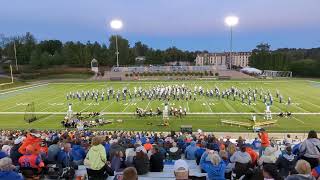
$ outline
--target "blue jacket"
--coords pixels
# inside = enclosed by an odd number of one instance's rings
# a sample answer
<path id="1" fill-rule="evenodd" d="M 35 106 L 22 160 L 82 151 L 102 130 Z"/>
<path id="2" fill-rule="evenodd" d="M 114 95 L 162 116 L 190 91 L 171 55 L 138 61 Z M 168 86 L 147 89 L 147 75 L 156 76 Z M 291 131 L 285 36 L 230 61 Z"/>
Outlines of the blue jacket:
<path id="1" fill-rule="evenodd" d="M 206 161 L 208 154 L 205 152 L 202 156 L 200 162 L 200 167 L 207 172 L 208 178 L 210 180 L 225 180 L 225 173 L 226 165 L 222 159 L 218 165 L 214 165 L 210 162 Z"/>
<path id="2" fill-rule="evenodd" d="M 13 171 L 0 171 L 0 179 L 3 180 L 23 180 L 23 178 L 17 173 Z"/>
<path id="3" fill-rule="evenodd" d="M 58 153 L 57 159 L 58 165 L 60 165 L 63 167 L 61 168 L 68 167 L 72 166 L 72 164 L 73 158 L 71 154 L 72 153 L 68 153 L 62 150 Z"/>
<path id="4" fill-rule="evenodd" d="M 71 155 L 74 161 L 84 160 L 86 156 L 86 154 L 83 148 L 84 147 L 82 147 L 79 145 L 73 145 L 71 153 Z"/>
<path id="5" fill-rule="evenodd" d="M 195 152 L 200 148 L 196 146 L 196 142 L 192 141 L 189 146 L 187 146 L 185 151 L 186 159 L 189 160 L 194 160 L 196 159 Z"/>
<path id="6" fill-rule="evenodd" d="M 195 154 L 196 158 L 196 163 L 199 165 L 201 157 L 202 157 L 202 154 L 207 150 L 204 148 L 198 148 L 200 149 L 196 150 Z"/>

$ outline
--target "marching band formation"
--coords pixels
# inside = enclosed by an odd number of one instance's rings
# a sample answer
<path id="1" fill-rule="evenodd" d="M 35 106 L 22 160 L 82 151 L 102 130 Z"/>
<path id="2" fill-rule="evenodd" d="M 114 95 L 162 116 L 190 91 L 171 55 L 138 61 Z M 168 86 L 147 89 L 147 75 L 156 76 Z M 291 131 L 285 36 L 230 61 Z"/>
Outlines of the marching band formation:
<path id="1" fill-rule="evenodd" d="M 112 99 L 117 101 L 115 102 L 128 101 L 134 99 L 141 99 L 141 101 L 149 100 L 150 101 L 160 101 L 169 102 L 173 100 L 176 101 L 195 101 L 199 98 L 203 97 L 208 98 L 214 98 L 218 100 L 223 99 L 228 99 L 234 101 L 238 100 L 245 105 L 255 105 L 258 100 L 269 106 L 273 105 L 274 101 L 274 97 L 269 89 L 265 90 L 262 88 L 243 88 L 243 89 L 232 86 L 229 88 L 221 89 L 217 86 L 210 88 L 206 88 L 206 89 L 201 86 L 195 86 L 191 89 L 183 84 L 181 85 L 176 84 L 174 85 L 157 85 L 153 87 L 145 88 L 141 87 L 141 86 L 131 89 L 124 87 L 121 89 L 113 89 L 113 87 L 108 87 L 108 88 L 99 90 L 95 89 L 84 91 L 85 90 L 80 91 L 72 92 L 67 93 L 66 98 L 68 100 L 76 100 L 83 101 L 94 100 L 95 102 L 102 101 L 109 101 Z M 162 112 L 159 107 L 154 113 L 151 108 L 149 111 L 138 107 L 135 112 L 140 116 L 153 115 L 161 115 Z M 179 108 L 171 107 L 170 110 L 170 115 L 179 116 L 186 115 L 187 109 L 180 106 Z M 291 105 L 291 99 L 292 98 L 288 97 L 286 102 L 283 96 L 278 89 L 275 93 L 275 98 L 277 98 L 279 103 L 284 103 L 287 105 Z"/>

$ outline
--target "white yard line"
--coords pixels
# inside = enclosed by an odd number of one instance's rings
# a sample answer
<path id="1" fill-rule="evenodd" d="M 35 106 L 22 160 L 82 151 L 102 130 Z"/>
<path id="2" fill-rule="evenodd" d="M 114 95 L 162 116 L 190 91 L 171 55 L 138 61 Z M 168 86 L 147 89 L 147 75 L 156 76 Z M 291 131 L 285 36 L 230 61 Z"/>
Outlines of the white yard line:
<path id="1" fill-rule="evenodd" d="M 112 102 L 108 104 L 105 108 L 100 111 L 103 112 L 115 102 L 116 101 L 112 101 Z"/>
<path id="2" fill-rule="evenodd" d="M 263 112 L 259 112 L 255 113 L 249 112 L 210 112 L 192 112 L 194 113 L 189 113 L 187 114 L 196 115 L 234 115 L 251 115 L 253 114 L 262 115 L 266 114 Z M 28 114 L 66 114 L 66 112 L 0 112 L 1 115 L 11 115 Z M 292 115 L 320 115 L 320 112 L 308 113 L 300 112 L 296 112 L 298 113 L 292 113 Z M 103 111 L 100 113 L 107 114 L 132 114 L 132 112 L 103 112 Z M 88 114 L 91 112 L 84 112 L 81 114 Z M 278 113 L 272 113 L 270 114 L 276 115 L 280 114 Z"/>
<path id="3" fill-rule="evenodd" d="M 299 122 L 303 124 L 305 124 L 305 122 L 294 117 L 292 118 Z"/>
<path id="4" fill-rule="evenodd" d="M 151 101 L 149 101 L 145 109 L 146 111 L 149 106 Z"/>

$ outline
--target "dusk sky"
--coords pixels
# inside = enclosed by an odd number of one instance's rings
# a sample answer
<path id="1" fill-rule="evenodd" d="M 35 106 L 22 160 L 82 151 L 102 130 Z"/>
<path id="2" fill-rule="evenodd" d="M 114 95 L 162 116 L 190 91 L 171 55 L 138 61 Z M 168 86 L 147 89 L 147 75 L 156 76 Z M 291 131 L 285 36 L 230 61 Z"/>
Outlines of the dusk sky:
<path id="1" fill-rule="evenodd" d="M 97 41 L 101 43 L 107 43 L 110 36 L 117 33 L 129 40 L 132 46 L 136 41 L 140 41 L 154 48 L 164 49 L 173 46 L 186 50 L 205 50 L 217 52 L 229 50 L 229 28 L 224 25 L 224 18 L 229 15 L 235 15 L 239 17 L 239 23 L 234 29 L 234 50 L 239 51 L 251 51 L 259 42 L 268 42 L 274 48 L 305 48 L 320 47 L 320 0 L 54 0 L 50 1 L 44 0 L 1 0 L 0 11 L 0 33 L 7 36 L 23 34 L 30 31 L 38 40 L 57 39 L 64 41 Z M 123 29 L 115 33 L 109 26 L 109 22 L 115 18 L 120 18 L 124 24 Z"/>

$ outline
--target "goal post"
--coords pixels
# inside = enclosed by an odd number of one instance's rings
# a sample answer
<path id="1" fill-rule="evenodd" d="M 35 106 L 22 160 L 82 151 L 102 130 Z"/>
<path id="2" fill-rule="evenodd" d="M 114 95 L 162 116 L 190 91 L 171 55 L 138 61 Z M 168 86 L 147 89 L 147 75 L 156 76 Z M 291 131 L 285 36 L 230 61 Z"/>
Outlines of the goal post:
<path id="1" fill-rule="evenodd" d="M 27 103 L 24 117 L 24 120 L 28 123 L 30 123 L 36 120 L 37 120 L 35 113 L 35 109 L 34 102 L 32 102 L 28 104 Z"/>

